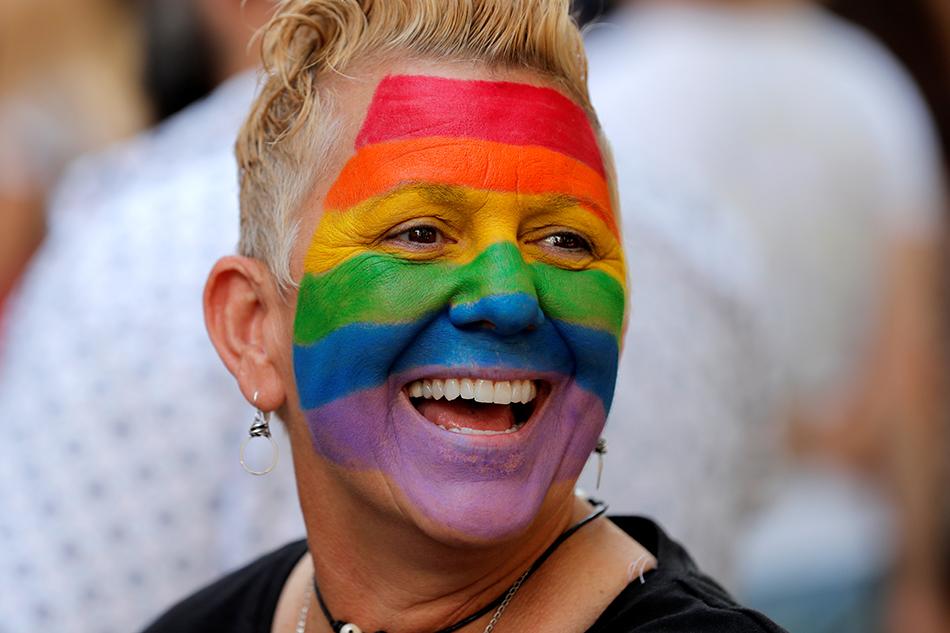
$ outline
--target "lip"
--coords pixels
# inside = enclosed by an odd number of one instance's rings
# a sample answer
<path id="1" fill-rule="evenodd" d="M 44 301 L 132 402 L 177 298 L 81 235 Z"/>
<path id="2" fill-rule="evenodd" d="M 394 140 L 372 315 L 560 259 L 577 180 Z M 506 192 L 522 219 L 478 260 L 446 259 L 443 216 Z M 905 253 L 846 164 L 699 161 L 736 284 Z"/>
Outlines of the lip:
<path id="1" fill-rule="evenodd" d="M 563 385 L 564 377 L 529 370 L 491 369 L 474 369 L 468 368 L 456 370 L 440 367 L 427 370 L 420 368 L 399 376 L 398 387 L 394 396 L 399 406 L 405 407 L 415 421 L 427 428 L 437 437 L 469 446 L 489 447 L 506 445 L 526 440 L 533 436 L 537 427 L 541 426 L 540 421 L 547 413 L 551 403 Z M 408 393 L 408 385 L 418 380 L 427 379 L 455 378 L 483 379 L 496 381 L 511 380 L 533 380 L 538 386 L 537 403 L 531 415 L 518 430 L 508 433 L 482 434 L 473 434 L 450 432 L 424 417 L 412 403 Z"/>

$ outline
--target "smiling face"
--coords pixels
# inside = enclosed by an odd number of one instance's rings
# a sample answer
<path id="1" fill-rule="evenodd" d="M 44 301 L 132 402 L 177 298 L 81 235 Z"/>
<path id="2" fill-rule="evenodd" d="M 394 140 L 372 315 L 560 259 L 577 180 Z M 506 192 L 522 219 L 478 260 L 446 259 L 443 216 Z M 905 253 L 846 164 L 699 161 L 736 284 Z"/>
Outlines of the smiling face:
<path id="1" fill-rule="evenodd" d="M 301 406 L 317 453 L 337 467 L 378 474 L 413 515 L 462 537 L 489 540 L 515 535 L 533 520 L 551 489 L 569 491 L 601 433 L 614 388 L 624 307 L 624 264 L 602 158 L 584 110 L 554 90 L 522 83 L 452 79 L 430 76 L 388 76 L 378 84 L 350 157 L 325 197 L 322 214 L 306 250 L 294 324 L 294 370 Z"/>

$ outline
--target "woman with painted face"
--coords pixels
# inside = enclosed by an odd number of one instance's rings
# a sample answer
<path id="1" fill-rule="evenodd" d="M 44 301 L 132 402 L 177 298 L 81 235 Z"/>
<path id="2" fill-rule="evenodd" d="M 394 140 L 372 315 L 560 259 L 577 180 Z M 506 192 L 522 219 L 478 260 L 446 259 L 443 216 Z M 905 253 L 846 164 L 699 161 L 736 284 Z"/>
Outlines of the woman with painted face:
<path id="1" fill-rule="evenodd" d="M 618 631 L 779 631 L 765 617 L 737 606 L 717 584 L 697 570 L 684 550 L 646 518 L 605 518 L 604 507 L 574 496 L 574 482 L 597 443 L 612 398 L 626 302 L 625 265 L 613 193 L 612 168 L 587 94 L 582 43 L 564 0 L 389 0 L 289 0 L 281 5 L 263 40 L 266 72 L 262 90 L 237 143 L 241 177 L 241 256 L 222 258 L 210 274 L 204 299 L 211 340 L 257 414 L 251 436 L 267 439 L 269 414 L 275 410 L 287 425 L 307 537 L 253 563 L 181 603 L 150 627 L 149 633 L 203 631 L 253 632 Z M 259 473 L 271 466 L 254 464 L 242 451 L 242 463 Z"/>

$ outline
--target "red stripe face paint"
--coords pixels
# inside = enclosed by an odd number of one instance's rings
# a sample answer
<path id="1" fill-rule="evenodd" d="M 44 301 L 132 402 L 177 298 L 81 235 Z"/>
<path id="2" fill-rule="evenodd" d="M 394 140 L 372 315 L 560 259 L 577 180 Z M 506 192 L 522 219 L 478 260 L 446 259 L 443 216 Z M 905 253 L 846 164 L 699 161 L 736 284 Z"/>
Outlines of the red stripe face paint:
<path id="1" fill-rule="evenodd" d="M 431 137 L 465 138 L 491 141 L 517 146 L 539 146 L 548 148 L 584 163 L 604 178 L 605 172 L 600 151 L 586 114 L 579 106 L 552 89 L 511 82 L 464 81 L 428 76 L 390 76 L 381 81 L 361 132 L 356 140 L 356 148 L 387 141 Z"/>

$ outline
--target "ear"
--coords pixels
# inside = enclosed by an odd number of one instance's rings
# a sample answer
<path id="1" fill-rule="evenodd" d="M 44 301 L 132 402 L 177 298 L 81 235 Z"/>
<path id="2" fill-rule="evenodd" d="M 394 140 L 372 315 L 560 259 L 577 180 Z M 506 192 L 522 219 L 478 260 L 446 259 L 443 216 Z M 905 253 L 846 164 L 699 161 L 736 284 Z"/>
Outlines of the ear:
<path id="1" fill-rule="evenodd" d="M 224 364 L 236 379 L 245 398 L 255 406 L 265 411 L 275 411 L 285 402 L 287 392 L 281 370 L 285 324 L 281 308 L 286 305 L 270 272 L 262 262 L 248 257 L 229 256 L 221 259 L 215 264 L 206 283 L 203 302 L 206 326 L 212 342 Z"/>

